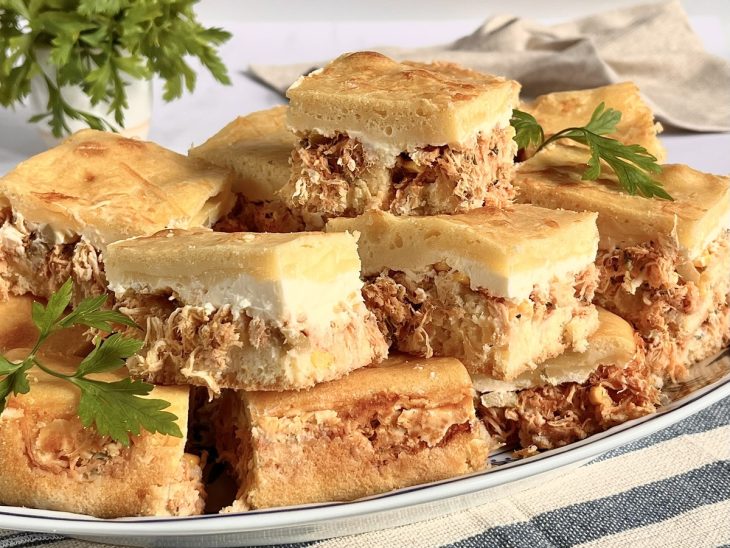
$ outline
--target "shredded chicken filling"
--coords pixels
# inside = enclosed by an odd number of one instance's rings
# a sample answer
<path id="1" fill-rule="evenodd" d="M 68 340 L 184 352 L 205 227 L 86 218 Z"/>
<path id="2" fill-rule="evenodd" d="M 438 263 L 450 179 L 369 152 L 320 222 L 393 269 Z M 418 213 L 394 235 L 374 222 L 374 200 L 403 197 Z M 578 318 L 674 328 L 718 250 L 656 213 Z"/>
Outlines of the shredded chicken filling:
<path id="1" fill-rule="evenodd" d="M 556 386 L 548 385 L 538 388 L 521 390 L 516 393 L 517 405 L 506 407 L 485 407 L 480 404 L 478 412 L 488 431 L 496 441 L 513 446 L 518 443 L 525 451 L 534 446 L 538 449 L 550 449 L 563 446 L 627 421 L 655 412 L 660 402 L 660 391 L 642 353 L 624 367 L 613 365 L 601 365 L 584 384 L 564 383 Z"/>
<path id="2" fill-rule="evenodd" d="M 305 227 L 303 219 L 289 208 L 281 200 L 263 201 L 250 201 L 243 196 L 239 194 L 235 205 L 231 212 L 216 223 L 213 230 L 224 232 L 263 232 L 284 233 L 304 231 Z"/>
<path id="3" fill-rule="evenodd" d="M 34 413 L 28 413 L 22 408 L 9 407 L 3 415 L 3 420 L 10 420 L 14 422 L 23 439 L 25 454 L 32 468 L 58 476 L 64 476 L 76 482 L 94 482 L 101 478 L 124 478 L 133 473 L 136 466 L 144 465 L 144 459 L 148 457 L 147 442 L 152 434 L 146 433 L 132 437 L 128 448 L 106 436 L 99 436 L 94 429 L 84 427 L 77 416 L 61 416 L 50 418 L 43 418 Z M 150 492 L 160 496 L 149 496 L 149 500 L 159 500 L 160 509 L 153 509 L 155 514 L 184 515 L 195 515 L 204 512 L 205 491 L 199 457 L 183 453 L 176 469 L 166 478 L 160 478 L 161 483 L 148 485 Z"/>
<path id="4" fill-rule="evenodd" d="M 682 260 L 675 246 L 652 242 L 631 247 L 600 252 L 597 261 L 600 279 L 596 292 L 596 303 L 630 321 L 647 342 L 648 359 L 655 371 L 673 380 L 685 377 L 687 367 L 717 351 L 730 340 L 730 332 L 727 328 L 730 318 L 730 276 L 726 275 L 730 268 L 730 233 L 726 232 L 709 246 L 704 255 L 693 264 Z"/>
<path id="5" fill-rule="evenodd" d="M 203 513 L 205 509 L 206 494 L 202 471 L 205 464 L 196 456 L 185 453 L 180 461 L 179 477 L 168 486 L 168 498 L 166 506 L 166 510 L 170 515 L 177 516 L 199 515 Z"/>
<path id="6" fill-rule="evenodd" d="M 343 134 L 327 137 L 314 133 L 305 134 L 292 154 L 293 178 L 281 191 L 282 196 L 293 209 L 314 216 L 322 222 L 328 218 L 359 215 L 369 208 L 379 208 L 400 215 L 416 215 L 451 214 L 485 206 L 504 207 L 515 197 L 511 183 L 516 146 L 512 138 L 513 130 L 509 127 L 495 130 L 489 135 L 478 134 L 474 147 L 458 149 L 447 146 L 429 146 L 398 154 L 393 167 L 386 168 L 376 159 L 370 159 L 360 141 Z"/>
<path id="7" fill-rule="evenodd" d="M 6 299 L 10 294 L 19 295 L 30 293 L 38 297 L 49 298 L 70 277 L 74 282 L 74 302 L 78 302 L 87 297 L 106 293 L 106 281 L 100 252 L 80 237 L 71 243 L 55 244 L 47 242 L 33 226 L 6 210 L 1 216 L 2 220 L 0 227 L 0 298 Z"/>
<path id="8" fill-rule="evenodd" d="M 488 136 L 478 134 L 475 147 L 459 150 L 446 146 L 431 146 L 418 149 L 413 152 L 400 154 L 390 173 L 394 192 L 389 207 L 390 212 L 399 215 L 419 215 L 452 214 L 484 206 L 501 208 L 509 205 L 515 194 L 511 181 L 513 174 L 513 161 L 516 149 L 511 128 L 497 129 Z"/>
<path id="9" fill-rule="evenodd" d="M 411 402 L 402 402 L 397 395 L 387 395 L 380 401 L 372 402 L 365 406 L 335 410 L 322 410 L 282 417 L 270 416 L 260 416 L 254 425 L 254 437 L 265 443 L 301 443 L 323 437 L 361 436 L 367 439 L 376 451 L 392 450 L 398 453 L 405 451 L 416 451 L 428 447 L 434 447 L 444 443 L 452 429 L 461 425 L 469 425 L 474 416 L 470 411 L 471 397 L 457 404 L 447 404 L 436 407 L 416 406 Z"/>
<path id="10" fill-rule="evenodd" d="M 128 291 L 117 303 L 117 308 L 145 328 L 144 346 L 139 353 L 126 362 L 131 372 L 158 383 L 169 384 L 184 382 L 206 386 L 215 393 L 226 387 L 239 388 L 248 384 L 258 387 L 263 381 L 273 385 L 291 381 L 284 366 L 291 353 L 310 350 L 312 366 L 319 375 L 330 365 L 328 355 L 319 349 L 333 349 L 336 345 L 341 351 L 337 358 L 338 368 L 357 363 L 354 367 L 383 358 L 378 349 L 382 347 L 382 340 L 376 327 L 362 315 L 353 310 L 348 323 L 321 332 L 310 329 L 305 325 L 288 325 L 249 316 L 244 313 L 234 314 L 230 306 L 209 309 L 205 307 L 186 305 L 177 301 L 170 292 L 148 295 Z M 294 375 L 310 373 L 294 371 Z M 279 364 L 279 368 L 270 365 Z"/>
<path id="11" fill-rule="evenodd" d="M 366 453 L 376 460 L 372 465 L 381 466 L 396 460 L 405 453 L 415 453 L 430 448 L 446 446 L 455 435 L 471 432 L 477 426 L 472 408 L 471 395 L 467 395 L 463 401 L 431 406 L 424 400 L 404 400 L 396 394 L 384 394 L 361 404 L 335 410 L 318 410 L 290 416 L 258 416 L 252 419 L 247 412 L 237 430 L 238 449 L 232 457 L 241 485 L 238 496 L 242 500 L 249 488 L 255 481 L 255 460 L 257 451 L 265 451 L 273 446 L 280 444 L 287 446 L 321 442 L 337 438 L 353 439 L 352 447 L 369 447 Z"/>
<path id="12" fill-rule="evenodd" d="M 485 372 L 502 379 L 531 363 L 537 363 L 571 349 L 582 351 L 587 343 L 587 338 L 597 327 L 597 313 L 591 303 L 597 278 L 593 265 L 562 283 L 554 282 L 543 288 L 535 288 L 528 300 L 516 301 L 490 295 L 487 290 L 472 290 L 468 277 L 440 262 L 424 273 L 408 273 L 397 271 L 387 271 L 366 280 L 363 293 L 366 304 L 375 315 L 386 341 L 401 351 L 426 357 L 443 355 L 458 357 L 472 370 Z"/>
<path id="13" fill-rule="evenodd" d="M 78 417 L 56 418 L 48 421 L 38 420 L 37 416 L 24 415 L 17 420 L 25 443 L 26 454 L 33 467 L 56 474 L 66 474 L 78 481 L 92 481 L 97 476 L 109 474 L 123 462 L 128 460 L 131 449 L 124 447 L 107 436 L 98 436 L 93 429 L 84 428 Z"/>

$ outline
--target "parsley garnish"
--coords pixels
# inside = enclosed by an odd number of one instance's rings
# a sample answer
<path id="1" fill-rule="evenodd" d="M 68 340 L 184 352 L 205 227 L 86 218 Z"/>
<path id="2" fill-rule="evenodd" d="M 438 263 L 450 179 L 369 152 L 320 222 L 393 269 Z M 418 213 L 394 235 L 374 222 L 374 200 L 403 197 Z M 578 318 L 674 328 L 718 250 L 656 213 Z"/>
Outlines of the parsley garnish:
<path id="1" fill-rule="evenodd" d="M 539 146 L 544 142 L 544 133 L 543 129 L 537 121 L 531 114 L 515 109 L 512 111 L 512 117 L 510 121 L 515 130 L 515 134 L 514 139 L 517 143 L 519 150 L 523 150 L 528 148 L 532 144 Z"/>
<path id="2" fill-rule="evenodd" d="M 30 93 L 32 85 L 46 86 L 48 93 L 47 109 L 29 120 L 35 123 L 46 119 L 56 138 L 70 132 L 68 119 L 82 120 L 93 129 L 114 129 L 100 117 L 76 109 L 65 100 L 61 91 L 63 86 L 80 86 L 94 106 L 106 100 L 117 124 L 124 128 L 124 112 L 128 105 L 125 79 L 149 79 L 156 75 L 164 81 L 163 100 L 168 101 L 180 97 L 185 89 L 192 92 L 196 84 L 196 72 L 186 59 L 193 56 L 219 82 L 230 85 L 230 79 L 217 48 L 231 38 L 231 34 L 219 28 L 202 26 L 194 11 L 195 0 L 0 0 L 0 105 L 8 107 L 24 101 Z M 38 57 L 40 51 L 47 55 L 51 66 L 47 69 Z"/>
<path id="3" fill-rule="evenodd" d="M 32 308 L 32 318 L 39 331 L 38 340 L 27 357 L 16 363 L 0 355 L 0 413 L 5 408 L 8 396 L 28 393 L 31 387 L 26 373 L 35 366 L 48 374 L 71 383 L 79 389 L 81 394 L 77 412 L 84 427 L 94 426 L 98 434 L 109 437 L 125 446 L 130 444 L 130 435 L 139 435 L 142 429 L 152 433 L 158 432 L 176 437 L 182 437 L 182 433 L 176 422 L 177 416 L 165 410 L 171 405 L 164 400 L 144 398 L 153 390 L 153 385 L 127 378 L 112 382 L 107 382 L 91 379 L 89 375 L 118 370 L 124 366 L 126 358 L 138 352 L 142 345 L 141 341 L 115 333 L 106 338 L 97 338 L 94 350 L 80 362 L 75 372 L 71 374 L 64 374 L 45 365 L 37 355 L 47 337 L 56 332 L 77 325 L 84 325 L 111 333 L 113 323 L 137 328 L 133 321 L 119 312 L 101 309 L 107 299 L 105 295 L 85 299 L 70 313 L 63 315 L 71 300 L 73 289 L 72 283 L 69 279 L 59 290 L 50 297 L 46 306 L 34 301 Z"/>
<path id="4" fill-rule="evenodd" d="M 619 183 L 624 190 L 631 195 L 638 194 L 647 198 L 656 197 L 667 200 L 673 200 L 660 183 L 652 178 L 651 174 L 661 173 L 661 167 L 657 162 L 657 158 L 652 155 L 643 147 L 636 144 L 628 145 L 604 136 L 614 131 L 621 118 L 621 112 L 611 108 L 606 109 L 603 101 L 594 111 L 588 123 L 583 127 L 573 127 L 564 129 L 545 140 L 543 129 L 534 117 L 528 113 L 515 109 L 510 122 L 516 133 L 514 139 L 517 143 L 519 149 L 527 149 L 531 144 L 537 147 L 535 155 L 550 144 L 560 139 L 569 139 L 587 146 L 590 152 L 590 158 L 587 163 L 587 168 L 582 175 L 582 180 L 596 180 L 600 175 L 603 167 L 601 161 L 608 165 L 616 175 Z"/>

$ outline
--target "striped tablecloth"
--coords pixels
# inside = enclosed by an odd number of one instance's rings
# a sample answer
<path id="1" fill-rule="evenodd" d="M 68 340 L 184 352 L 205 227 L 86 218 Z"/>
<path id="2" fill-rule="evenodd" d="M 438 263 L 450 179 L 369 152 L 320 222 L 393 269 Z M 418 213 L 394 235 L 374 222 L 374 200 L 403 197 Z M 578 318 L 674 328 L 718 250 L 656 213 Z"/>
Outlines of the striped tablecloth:
<path id="1" fill-rule="evenodd" d="M 730 546 L 730 397 L 691 417 L 651 436 L 605 454 L 577 469 L 506 499 L 434 520 L 378 532 L 298 545 L 293 547 L 351 548 L 389 546 L 442 546 L 472 548 L 492 546 L 528 546 L 532 548 L 567 546 L 645 547 L 650 548 Z M 0 531 L 0 548 L 43 546 L 55 548 L 88 548 L 100 545 L 49 535 Z"/>

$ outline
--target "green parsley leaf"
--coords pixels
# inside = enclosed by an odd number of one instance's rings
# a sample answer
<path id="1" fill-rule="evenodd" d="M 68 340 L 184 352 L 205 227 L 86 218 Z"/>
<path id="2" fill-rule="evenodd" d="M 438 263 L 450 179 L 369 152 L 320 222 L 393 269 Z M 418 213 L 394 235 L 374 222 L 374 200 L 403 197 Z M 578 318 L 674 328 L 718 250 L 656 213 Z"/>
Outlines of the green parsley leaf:
<path id="1" fill-rule="evenodd" d="M 0 356 L 0 376 L 5 376 L 0 382 L 0 413 L 4 410 L 8 396 L 12 393 L 16 394 L 27 393 L 30 388 L 26 373 L 30 366 L 24 362 L 14 363 L 8 360 L 4 356 Z"/>
<path id="2" fill-rule="evenodd" d="M 10 385 L 14 394 L 24 394 L 30 392 L 30 386 L 27 375 L 27 370 L 31 368 L 33 364 L 24 363 L 16 372 L 6 378 L 11 379 Z"/>
<path id="3" fill-rule="evenodd" d="M 3 356 L 0 355 L 0 376 L 10 375 L 19 369 L 22 365 L 22 363 L 14 363 L 8 360 Z"/>
<path id="4" fill-rule="evenodd" d="M 101 309 L 107 299 L 107 295 L 102 295 L 85 299 L 69 314 L 59 321 L 60 328 L 67 328 L 77 325 L 83 325 L 101 330 L 105 332 L 109 332 L 113 331 L 112 323 L 138 328 L 137 324 L 125 315 L 118 311 Z"/>
<path id="5" fill-rule="evenodd" d="M 12 392 L 14 395 L 27 393 L 31 390 L 27 376 L 27 371 L 32 365 L 24 362 L 17 364 L 12 364 L 14 367 L 7 367 L 11 363 L 3 357 L 3 371 L 11 371 L 8 373 L 0 372 L 0 375 L 6 375 L 0 382 L 0 414 L 5 409 L 8 397 Z"/>
<path id="6" fill-rule="evenodd" d="M 42 337 L 48 334 L 52 331 L 59 319 L 71 302 L 73 291 L 73 287 L 72 280 L 69 278 L 50 298 L 45 308 L 41 303 L 34 301 L 32 305 L 32 318 L 35 324 L 38 328 Z"/>
<path id="7" fill-rule="evenodd" d="M 59 89 L 66 85 L 79 85 L 94 105 L 104 103 L 120 128 L 124 126 L 124 113 L 128 103 L 125 75 L 134 78 L 150 78 L 158 75 L 164 82 L 164 100 L 171 100 L 182 95 L 184 89 L 192 91 L 196 84 L 196 73 L 186 59 L 193 58 L 219 82 L 228 85 L 230 78 L 217 49 L 231 38 L 230 33 L 215 27 L 205 27 L 198 21 L 194 8 L 195 0 L 0 0 L 0 89 L 0 105 L 8 107 L 23 102 L 30 94 L 32 85 L 45 85 L 48 91 L 47 111 L 31 117 L 32 122 L 46 121 L 56 137 L 70 132 L 68 120 L 81 120 L 91 128 L 117 130 L 100 117 L 76 109 L 67 103 Z M 51 70 L 43 68 L 35 54 L 44 50 L 49 51 Z"/>
<path id="8" fill-rule="evenodd" d="M 603 101 L 594 111 L 588 123 L 583 127 L 566 128 L 545 140 L 543 130 L 535 118 L 528 114 L 514 109 L 511 123 L 516 130 L 515 140 L 521 150 L 533 144 L 537 145 L 536 154 L 551 143 L 561 139 L 569 139 L 587 146 L 590 154 L 586 169 L 582 175 L 582 180 L 596 180 L 601 174 L 605 163 L 616 175 L 620 186 L 630 195 L 640 195 L 647 198 L 659 198 L 667 200 L 673 200 L 660 183 L 652 178 L 651 174 L 662 173 L 656 158 L 640 145 L 627 145 L 603 135 L 614 132 L 621 118 L 621 112 L 611 108 L 606 109 Z"/>
<path id="9" fill-rule="evenodd" d="M 622 116 L 621 112 L 611 108 L 605 109 L 605 103 L 601 102 L 597 108 L 594 111 L 588 123 L 585 127 L 586 131 L 599 135 L 603 135 L 611 133 L 615 131 L 617 125 L 620 121 Z"/>
<path id="10" fill-rule="evenodd" d="M 27 9 L 23 0 L 7 0 L 6 2 L 9 8 L 15 11 L 23 17 L 27 18 L 30 17 L 30 13 Z"/>
<path id="11" fill-rule="evenodd" d="M 9 376 L 0 380 L 0 414 L 4 411 L 7 405 L 7 399 L 12 389 L 11 384 L 13 379 Z"/>
<path id="12" fill-rule="evenodd" d="M 139 435 L 142 428 L 151 433 L 157 432 L 176 437 L 182 437 L 182 433 L 176 422 L 177 416 L 164 410 L 171 405 L 166 401 L 141 397 L 149 394 L 154 387 L 141 381 L 133 381 L 128 378 L 108 383 L 75 377 L 70 380 L 81 389 L 81 397 L 78 409 L 78 414 L 83 425 L 88 427 L 93 425 L 100 435 L 106 435 L 125 446 L 130 445 L 130 435 Z"/>
<path id="13" fill-rule="evenodd" d="M 519 149 L 527 149 L 532 143 L 536 146 L 540 146 L 544 139 L 544 134 L 542 128 L 534 117 L 528 113 L 515 109 L 514 108 L 510 122 L 515 130 L 515 134 L 514 139 L 517 143 Z"/>
<path id="14" fill-rule="evenodd" d="M 76 325 L 85 325 L 105 331 L 112 331 L 112 323 L 135 327 L 135 323 L 119 312 L 101 309 L 107 299 L 105 295 L 85 299 L 66 316 L 62 316 L 70 303 L 73 293 L 73 286 L 70 280 L 49 298 L 46 306 L 34 301 L 32 308 L 32 318 L 40 332 L 38 340 L 30 354 L 21 362 L 15 363 L 0 355 L 0 412 L 6 407 L 8 395 L 26 393 L 31 390 L 26 372 L 33 367 L 38 367 L 48 374 L 73 384 L 82 392 L 77 412 L 84 426 L 94 426 L 100 435 L 108 436 L 127 447 L 130 443 L 130 436 L 137 436 L 143 430 L 182 438 L 176 415 L 165 410 L 171 405 L 163 400 L 147 398 L 155 386 L 126 378 L 111 382 L 88 378 L 88 375 L 114 371 L 123 368 L 127 358 L 137 353 L 143 345 L 142 341 L 115 333 L 104 339 L 99 338 L 93 351 L 80 362 L 75 372 L 69 375 L 55 370 L 40 362 L 37 354 L 43 343 L 52 332 Z"/>
<path id="15" fill-rule="evenodd" d="M 81 32 L 94 28 L 93 22 L 87 20 L 78 14 L 72 12 L 53 9 L 36 15 L 33 21 L 34 29 L 47 33 L 52 36 L 61 36 L 66 37 L 73 42 L 78 39 Z"/>
<path id="16" fill-rule="evenodd" d="M 92 373 L 98 373 L 112 371 L 122 368 L 125 364 L 125 359 L 137 353 L 141 349 L 143 342 L 139 340 L 125 337 L 116 333 L 107 338 L 99 341 L 93 351 L 80 363 L 74 376 L 77 377 L 82 377 Z"/>
<path id="17" fill-rule="evenodd" d="M 82 15 L 89 16 L 98 14 L 105 15 L 113 15 L 121 10 L 124 6 L 124 2 L 117 0 L 79 0 L 78 12 Z"/>

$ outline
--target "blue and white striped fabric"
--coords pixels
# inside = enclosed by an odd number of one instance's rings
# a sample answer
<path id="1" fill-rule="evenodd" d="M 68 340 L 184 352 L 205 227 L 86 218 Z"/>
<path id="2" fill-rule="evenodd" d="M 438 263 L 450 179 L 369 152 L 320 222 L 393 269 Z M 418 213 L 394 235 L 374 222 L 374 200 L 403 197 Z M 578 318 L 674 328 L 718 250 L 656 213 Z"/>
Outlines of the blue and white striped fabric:
<path id="1" fill-rule="evenodd" d="M 356 536 L 296 545 L 289 547 L 348 548 L 383 546 L 415 546 L 475 548 L 488 546 L 579 547 L 703 547 L 730 546 L 730 398 L 726 398 L 701 412 L 651 436 L 604 454 L 583 466 L 509 497 L 456 514 L 414 525 Z M 55 548 L 88 548 L 100 545 L 49 535 L 0 531 L 0 548 L 43 546 Z"/>

